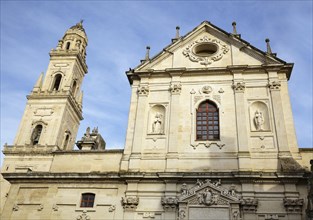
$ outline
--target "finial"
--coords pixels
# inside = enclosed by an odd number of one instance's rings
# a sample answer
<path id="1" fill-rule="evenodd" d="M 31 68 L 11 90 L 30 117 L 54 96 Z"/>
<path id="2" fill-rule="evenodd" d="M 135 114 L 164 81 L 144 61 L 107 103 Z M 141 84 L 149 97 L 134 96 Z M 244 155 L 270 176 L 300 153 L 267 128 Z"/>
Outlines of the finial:
<path id="1" fill-rule="evenodd" d="M 82 24 L 84 20 L 85 19 L 81 19 L 80 22 L 81 26 Z"/>
<path id="2" fill-rule="evenodd" d="M 272 51 L 270 46 L 270 42 L 269 38 L 266 38 L 265 41 L 267 45 L 267 52 L 268 54 L 272 54 Z"/>
<path id="3" fill-rule="evenodd" d="M 178 25 L 176 28 L 176 34 L 175 38 L 178 39 L 180 36 L 180 32 L 179 34 L 180 27 Z"/>
<path id="4" fill-rule="evenodd" d="M 232 21 L 233 30 L 233 34 L 236 35 L 237 35 L 236 24 L 235 20 L 233 23 Z"/>
<path id="5" fill-rule="evenodd" d="M 147 62 L 150 58 L 149 57 L 150 46 L 148 46 L 146 48 L 146 52 L 145 59 Z"/>

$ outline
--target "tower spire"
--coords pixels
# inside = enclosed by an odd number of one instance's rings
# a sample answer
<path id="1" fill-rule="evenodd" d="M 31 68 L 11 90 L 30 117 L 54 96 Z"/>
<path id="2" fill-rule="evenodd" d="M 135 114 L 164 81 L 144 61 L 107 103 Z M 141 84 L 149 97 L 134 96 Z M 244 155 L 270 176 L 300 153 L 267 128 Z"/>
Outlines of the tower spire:
<path id="1" fill-rule="evenodd" d="M 36 83 L 33 88 L 33 92 L 37 92 L 41 90 L 42 84 L 44 74 L 42 71 L 41 74 L 39 76 L 39 78 L 38 78 Z"/>

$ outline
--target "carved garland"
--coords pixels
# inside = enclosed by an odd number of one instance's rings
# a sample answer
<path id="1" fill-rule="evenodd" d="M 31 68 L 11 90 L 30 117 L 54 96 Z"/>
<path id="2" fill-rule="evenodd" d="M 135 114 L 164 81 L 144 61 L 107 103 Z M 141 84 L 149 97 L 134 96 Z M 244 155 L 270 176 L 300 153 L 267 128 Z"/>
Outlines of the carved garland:
<path id="1" fill-rule="evenodd" d="M 225 53 L 226 54 L 229 50 L 229 47 L 225 44 L 224 44 L 220 41 L 216 39 L 210 38 L 206 36 L 204 36 L 204 37 L 200 39 L 193 42 L 187 46 L 183 52 L 183 56 L 184 55 L 189 58 L 192 62 L 198 62 L 202 65 L 206 65 L 205 66 L 209 65 L 213 62 L 215 62 L 221 59 Z M 204 56 L 206 57 L 195 55 L 197 54 L 193 53 L 193 48 L 197 45 L 206 42 L 216 44 L 218 48 L 217 52 L 213 54 L 210 56 Z"/>

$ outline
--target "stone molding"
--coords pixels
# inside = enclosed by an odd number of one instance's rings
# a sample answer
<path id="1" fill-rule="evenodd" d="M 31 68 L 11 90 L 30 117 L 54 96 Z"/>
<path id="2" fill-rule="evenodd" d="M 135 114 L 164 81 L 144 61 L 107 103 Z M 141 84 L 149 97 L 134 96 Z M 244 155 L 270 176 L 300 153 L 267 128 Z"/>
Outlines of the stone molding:
<path id="1" fill-rule="evenodd" d="M 287 213 L 300 213 L 302 212 L 302 208 L 304 203 L 304 199 L 296 199 L 284 198 L 283 203 Z"/>
<path id="2" fill-rule="evenodd" d="M 243 198 L 245 199 L 241 199 L 240 202 L 243 212 L 250 213 L 255 213 L 257 211 L 258 201 L 257 199 L 253 198 Z"/>
<path id="3" fill-rule="evenodd" d="M 137 207 L 139 203 L 139 198 L 136 196 L 133 196 L 129 197 L 124 198 L 123 196 L 121 202 L 124 209 L 129 211 L 133 211 L 136 210 Z"/>

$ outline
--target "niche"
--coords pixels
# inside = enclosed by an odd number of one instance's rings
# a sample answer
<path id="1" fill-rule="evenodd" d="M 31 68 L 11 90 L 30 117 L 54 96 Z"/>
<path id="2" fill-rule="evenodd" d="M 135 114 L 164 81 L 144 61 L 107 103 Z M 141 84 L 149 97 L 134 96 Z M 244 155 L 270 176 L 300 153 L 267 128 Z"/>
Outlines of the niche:
<path id="1" fill-rule="evenodd" d="M 260 101 L 254 101 L 250 106 L 250 123 L 251 131 L 270 131 L 270 121 L 268 109 L 267 105 L 264 102 Z"/>
<path id="2" fill-rule="evenodd" d="M 165 122 L 165 107 L 162 105 L 154 105 L 150 110 L 149 116 L 148 131 L 149 134 L 164 134 Z"/>

